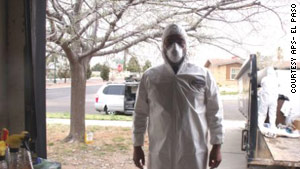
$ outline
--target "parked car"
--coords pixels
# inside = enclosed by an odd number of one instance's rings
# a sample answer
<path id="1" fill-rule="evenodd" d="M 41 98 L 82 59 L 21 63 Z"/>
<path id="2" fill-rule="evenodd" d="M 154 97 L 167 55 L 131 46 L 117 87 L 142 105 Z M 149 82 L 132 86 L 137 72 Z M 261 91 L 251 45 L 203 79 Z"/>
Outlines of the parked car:
<path id="1" fill-rule="evenodd" d="M 125 84 L 125 88 L 124 105 L 124 113 L 127 114 L 133 114 L 134 110 L 135 103 L 137 90 L 138 88 L 139 82 L 126 82 Z"/>
<path id="2" fill-rule="evenodd" d="M 119 84 L 108 84 L 101 86 L 97 92 L 95 99 L 95 109 L 98 111 L 103 111 L 107 114 L 118 113 L 130 114 L 129 115 L 133 114 L 135 101 L 135 98 L 138 85 L 138 82 L 125 82 L 127 83 Z"/>

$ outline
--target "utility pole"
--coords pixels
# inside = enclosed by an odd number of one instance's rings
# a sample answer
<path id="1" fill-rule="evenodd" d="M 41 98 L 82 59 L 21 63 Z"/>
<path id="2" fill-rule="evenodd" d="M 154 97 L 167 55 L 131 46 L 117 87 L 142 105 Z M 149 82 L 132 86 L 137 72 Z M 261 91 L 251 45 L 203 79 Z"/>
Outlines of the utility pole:
<path id="1" fill-rule="evenodd" d="M 128 49 L 125 49 L 124 52 L 124 57 L 123 61 L 124 59 L 123 67 L 123 71 L 126 71 L 127 70 L 126 63 L 128 53 Z"/>

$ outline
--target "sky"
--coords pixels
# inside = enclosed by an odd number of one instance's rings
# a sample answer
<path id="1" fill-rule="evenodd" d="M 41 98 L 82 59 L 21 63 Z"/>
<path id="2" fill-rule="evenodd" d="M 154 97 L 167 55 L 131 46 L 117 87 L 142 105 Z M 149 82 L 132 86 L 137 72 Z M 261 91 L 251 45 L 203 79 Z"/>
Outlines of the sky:
<path id="1" fill-rule="evenodd" d="M 216 26 L 225 33 L 231 35 L 236 38 L 243 41 L 244 45 L 230 48 L 230 51 L 247 60 L 250 54 L 259 52 L 263 55 L 272 56 L 277 57 L 277 48 L 281 46 L 283 55 L 285 60 L 289 60 L 291 56 L 290 51 L 292 36 L 295 36 L 297 42 L 296 46 L 300 51 L 300 0 L 281 0 L 279 1 L 268 1 L 273 5 L 280 6 L 277 10 L 279 17 L 280 15 L 281 21 L 274 13 L 270 12 L 255 16 L 254 20 L 260 21 L 256 26 L 257 30 L 255 31 L 246 23 L 241 23 L 233 25 L 229 25 L 217 23 L 212 23 L 212 25 Z M 231 58 L 233 55 L 213 46 L 202 44 L 195 46 L 197 47 L 190 48 L 192 55 L 189 60 L 202 66 L 208 58 Z M 151 61 L 153 66 L 157 65 L 163 62 L 158 47 L 152 44 L 143 44 L 142 46 L 134 47 L 129 50 L 135 51 L 142 65 L 147 59 Z M 110 57 L 94 57 L 91 61 L 92 66 L 97 63 L 109 62 L 112 66 L 117 65 L 111 60 L 119 60 L 123 58 L 123 52 L 121 52 L 113 59 Z M 296 24 L 290 22 L 291 18 L 291 4 L 296 4 Z M 297 24 L 297 32 L 296 36 L 290 33 L 290 28 L 295 26 Z M 300 58 L 299 55 L 296 56 L 300 59 Z M 281 5 L 286 4 L 288 5 Z"/>

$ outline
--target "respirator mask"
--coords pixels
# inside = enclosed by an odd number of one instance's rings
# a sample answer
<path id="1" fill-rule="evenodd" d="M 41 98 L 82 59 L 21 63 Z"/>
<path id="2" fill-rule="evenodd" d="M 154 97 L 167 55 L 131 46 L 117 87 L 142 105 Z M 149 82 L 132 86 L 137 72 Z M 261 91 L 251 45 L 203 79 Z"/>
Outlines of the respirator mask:
<path id="1" fill-rule="evenodd" d="M 170 61 L 174 63 L 177 63 L 183 58 L 184 54 L 183 49 L 180 45 L 176 43 L 172 43 L 172 45 L 167 48 L 166 53 L 167 56 Z"/>

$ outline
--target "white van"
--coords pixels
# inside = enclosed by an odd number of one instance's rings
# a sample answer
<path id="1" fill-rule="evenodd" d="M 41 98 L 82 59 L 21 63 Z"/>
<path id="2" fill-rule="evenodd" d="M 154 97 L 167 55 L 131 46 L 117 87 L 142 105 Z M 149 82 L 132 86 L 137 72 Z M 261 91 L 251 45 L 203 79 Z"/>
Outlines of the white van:
<path id="1" fill-rule="evenodd" d="M 95 109 L 98 111 L 103 111 L 107 114 L 122 113 L 132 115 L 134 110 L 135 100 L 135 99 L 138 86 L 139 82 L 127 82 L 123 84 L 107 84 L 100 87 L 95 97 Z"/>

